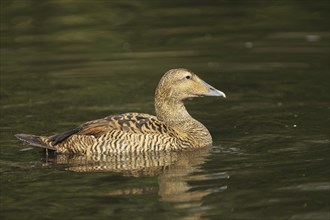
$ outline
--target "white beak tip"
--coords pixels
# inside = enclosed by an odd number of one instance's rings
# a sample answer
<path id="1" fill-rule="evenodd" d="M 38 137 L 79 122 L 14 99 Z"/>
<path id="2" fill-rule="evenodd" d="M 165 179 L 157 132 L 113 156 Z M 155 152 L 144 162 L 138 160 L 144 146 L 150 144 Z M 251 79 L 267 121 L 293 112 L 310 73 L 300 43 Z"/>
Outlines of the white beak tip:
<path id="1" fill-rule="evenodd" d="M 226 97 L 225 93 L 221 92 L 223 94 L 221 95 L 223 98 L 227 98 Z"/>

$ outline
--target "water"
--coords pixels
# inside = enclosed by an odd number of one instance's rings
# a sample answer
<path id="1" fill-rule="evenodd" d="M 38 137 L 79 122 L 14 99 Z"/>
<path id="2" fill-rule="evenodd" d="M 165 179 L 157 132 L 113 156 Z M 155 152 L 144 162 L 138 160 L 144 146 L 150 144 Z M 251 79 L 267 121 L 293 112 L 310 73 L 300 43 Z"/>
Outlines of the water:
<path id="1" fill-rule="evenodd" d="M 2 0 L 1 8 L 1 215 L 2 219 L 239 219 L 329 219 L 330 162 L 329 155 L 329 28 L 328 1 L 179 1 L 122 1 L 118 2 L 98 1 L 12 1 Z M 162 74 L 169 69 L 179 67 L 189 68 L 210 84 L 226 93 L 228 99 L 206 98 L 186 102 L 189 112 L 209 128 L 214 140 L 214 147 L 193 152 L 132 155 L 117 155 L 95 158 L 55 156 L 51 155 L 47 158 L 42 150 L 28 147 L 13 137 L 17 133 L 51 134 L 73 128 L 86 121 L 124 112 L 141 112 L 154 114 L 153 103 L 154 90 Z"/>

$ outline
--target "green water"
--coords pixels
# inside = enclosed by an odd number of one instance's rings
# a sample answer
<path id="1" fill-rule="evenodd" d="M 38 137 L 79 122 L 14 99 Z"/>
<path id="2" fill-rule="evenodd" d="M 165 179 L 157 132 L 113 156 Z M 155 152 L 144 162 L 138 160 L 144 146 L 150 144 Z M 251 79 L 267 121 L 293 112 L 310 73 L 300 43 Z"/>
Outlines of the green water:
<path id="1" fill-rule="evenodd" d="M 251 219 L 330 219 L 330 214 L 329 101 L 329 2 L 325 0 L 258 1 L 254 0 L 238 1 L 226 0 L 210 1 L 37 1 L 1 0 L 1 91 L 0 95 L 1 191 L 0 219 Z M 71 129 L 86 121 L 124 112 L 140 112 L 154 114 L 153 95 L 159 79 L 169 69 L 180 67 L 191 69 L 207 82 L 227 94 L 227 99 L 201 98 L 186 103 L 189 112 L 210 129 L 215 145 L 211 148 L 193 152 L 114 156 L 87 159 L 77 157 L 69 158 L 59 155 L 46 157 L 43 151 L 24 145 L 13 136 L 17 133 L 50 134 Z"/>

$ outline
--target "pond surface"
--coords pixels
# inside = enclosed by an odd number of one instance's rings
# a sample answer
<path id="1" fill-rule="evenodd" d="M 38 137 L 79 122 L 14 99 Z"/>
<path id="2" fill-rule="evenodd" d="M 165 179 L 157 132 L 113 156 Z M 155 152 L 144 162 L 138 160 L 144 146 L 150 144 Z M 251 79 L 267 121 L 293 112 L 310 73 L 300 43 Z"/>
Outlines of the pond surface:
<path id="1" fill-rule="evenodd" d="M 232 219 L 330 219 L 330 214 L 329 101 L 329 4 L 327 0 L 311 1 L 123 1 L 13 1 L 1 0 L 1 141 L 1 219 Z M 215 144 L 209 149 L 179 153 L 160 153 L 133 155 L 116 155 L 92 158 L 88 161 L 83 157 L 68 158 L 62 155 L 51 155 L 47 158 L 42 150 L 24 145 L 13 136 L 17 133 L 43 134 L 48 135 L 74 128 L 83 122 L 119 113 L 140 112 L 154 114 L 153 97 L 158 81 L 167 70 L 178 67 L 189 68 L 210 84 L 226 93 L 228 99 L 202 98 L 187 102 L 188 111 L 209 129 Z"/>

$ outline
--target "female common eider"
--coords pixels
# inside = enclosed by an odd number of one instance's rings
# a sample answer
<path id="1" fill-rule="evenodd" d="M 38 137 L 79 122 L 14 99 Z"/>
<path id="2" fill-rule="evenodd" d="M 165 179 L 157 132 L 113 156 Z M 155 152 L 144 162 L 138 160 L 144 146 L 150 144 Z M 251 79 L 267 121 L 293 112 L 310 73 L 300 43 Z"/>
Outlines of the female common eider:
<path id="1" fill-rule="evenodd" d="M 195 74 L 185 69 L 172 69 L 165 73 L 159 83 L 155 93 L 155 106 L 156 116 L 140 113 L 128 113 L 116 115 L 112 115 L 102 119 L 87 122 L 72 130 L 59 134 L 47 137 L 34 135 L 20 134 L 14 135 L 19 139 L 31 145 L 56 151 L 57 153 L 78 154 L 108 154 L 124 152 L 170 151 L 184 150 L 205 147 L 212 144 L 212 138 L 207 128 L 201 123 L 190 116 L 185 107 L 183 101 L 189 98 L 205 96 L 219 96 L 226 97 L 224 93 L 216 89 L 202 80 Z"/>

